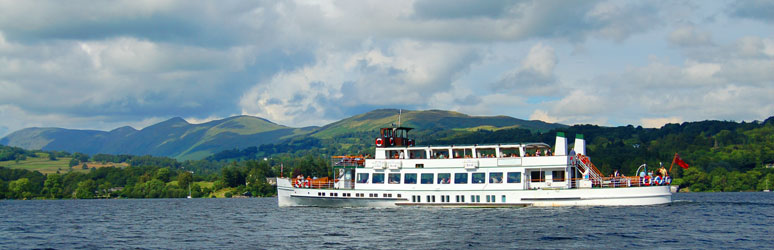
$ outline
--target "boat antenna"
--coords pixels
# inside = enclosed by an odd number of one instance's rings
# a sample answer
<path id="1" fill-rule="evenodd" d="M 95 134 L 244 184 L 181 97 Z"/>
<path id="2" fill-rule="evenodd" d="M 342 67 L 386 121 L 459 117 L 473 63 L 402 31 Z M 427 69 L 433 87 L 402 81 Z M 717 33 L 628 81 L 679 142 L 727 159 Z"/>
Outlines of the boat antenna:
<path id="1" fill-rule="evenodd" d="M 398 127 L 402 126 L 401 125 L 401 121 L 402 109 L 399 109 L 399 114 Z"/>

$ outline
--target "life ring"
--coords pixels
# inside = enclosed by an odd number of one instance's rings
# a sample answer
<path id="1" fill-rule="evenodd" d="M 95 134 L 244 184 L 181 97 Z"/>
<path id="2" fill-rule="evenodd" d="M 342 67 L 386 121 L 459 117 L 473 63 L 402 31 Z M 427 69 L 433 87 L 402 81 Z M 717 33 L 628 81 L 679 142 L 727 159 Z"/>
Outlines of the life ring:
<path id="1" fill-rule="evenodd" d="M 383 145 L 383 139 L 381 138 L 376 138 L 375 143 L 377 147 L 382 147 Z"/>
<path id="2" fill-rule="evenodd" d="M 659 185 L 663 184 L 663 180 L 661 176 L 656 176 L 653 180 L 653 184 L 655 185 Z"/>
<path id="3" fill-rule="evenodd" d="M 294 187 L 298 188 L 302 187 L 302 185 L 301 180 L 297 179 L 294 183 Z"/>
<path id="4" fill-rule="evenodd" d="M 310 188 L 311 186 L 311 182 L 309 180 L 305 180 L 304 183 L 304 187 L 306 188 Z"/>
<path id="5" fill-rule="evenodd" d="M 395 140 L 392 136 L 391 138 L 390 136 L 389 141 L 390 146 L 394 146 L 395 144 Z"/>
<path id="6" fill-rule="evenodd" d="M 642 184 L 646 186 L 650 186 L 651 184 L 651 177 L 649 176 L 645 176 L 642 180 Z"/>
<path id="7" fill-rule="evenodd" d="M 665 184 L 670 185 L 672 180 L 670 176 L 666 176 L 664 179 L 664 183 L 667 183 Z"/>

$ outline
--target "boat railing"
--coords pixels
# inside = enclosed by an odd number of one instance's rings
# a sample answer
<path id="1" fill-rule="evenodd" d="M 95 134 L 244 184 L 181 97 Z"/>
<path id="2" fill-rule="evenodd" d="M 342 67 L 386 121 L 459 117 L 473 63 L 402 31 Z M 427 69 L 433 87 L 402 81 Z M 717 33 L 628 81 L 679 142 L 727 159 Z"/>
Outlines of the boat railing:
<path id="1" fill-rule="evenodd" d="M 634 187 L 657 186 L 667 185 L 671 184 L 667 181 L 662 181 L 660 184 L 654 181 L 655 177 L 649 179 L 644 177 L 632 176 L 620 176 L 618 177 L 601 177 L 597 180 L 592 179 L 576 178 L 570 179 L 571 187 L 575 188 L 580 187 L 581 181 L 591 181 L 593 188 L 613 188 Z"/>
<path id="2" fill-rule="evenodd" d="M 354 189 L 355 182 L 351 180 L 342 180 L 338 179 L 332 180 L 307 179 L 306 179 L 291 179 L 293 186 L 297 188 L 320 189 Z M 341 182 L 341 185 L 337 185 L 338 182 Z"/>

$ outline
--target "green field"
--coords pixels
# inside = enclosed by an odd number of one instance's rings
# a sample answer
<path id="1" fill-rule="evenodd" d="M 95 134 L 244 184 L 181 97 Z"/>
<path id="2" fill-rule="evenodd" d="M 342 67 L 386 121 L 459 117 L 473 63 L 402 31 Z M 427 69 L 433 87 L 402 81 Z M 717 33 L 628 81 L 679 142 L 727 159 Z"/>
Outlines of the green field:
<path id="1" fill-rule="evenodd" d="M 14 169 L 23 169 L 31 171 L 38 171 L 44 174 L 56 173 L 58 170 L 61 173 L 67 172 L 69 168 L 70 157 L 62 157 L 54 161 L 48 160 L 48 153 L 36 153 L 37 157 L 31 157 L 17 163 L 16 161 L 0 161 L 0 167 L 4 167 Z M 101 168 L 99 167 L 114 166 L 123 167 L 127 165 L 126 163 L 116 164 L 111 163 L 105 164 L 94 162 L 88 162 L 86 163 L 89 168 L 94 167 Z M 78 171 L 84 172 L 89 171 L 81 168 L 82 164 L 77 165 L 72 168 L 73 171 Z"/>
<path id="2" fill-rule="evenodd" d="M 25 160 L 17 162 L 15 161 L 0 161 L 0 167 L 5 167 L 15 169 L 23 169 L 33 171 L 38 171 L 44 174 L 55 173 L 59 170 L 59 171 L 64 172 L 68 170 L 71 158 L 67 157 L 58 158 L 55 162 L 48 159 L 48 154 L 44 153 L 37 153 L 38 157 L 28 158 Z M 73 167 L 73 170 L 82 170 L 79 165 L 78 167 Z"/>

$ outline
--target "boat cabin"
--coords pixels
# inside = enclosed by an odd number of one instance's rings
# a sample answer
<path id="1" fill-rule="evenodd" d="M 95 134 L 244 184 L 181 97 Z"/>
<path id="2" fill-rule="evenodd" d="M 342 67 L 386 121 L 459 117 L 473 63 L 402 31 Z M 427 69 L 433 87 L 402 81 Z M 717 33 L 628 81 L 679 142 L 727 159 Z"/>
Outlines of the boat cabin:
<path id="1" fill-rule="evenodd" d="M 380 128 L 380 136 L 375 139 L 375 144 L 377 148 L 394 147 L 407 147 L 414 146 L 414 140 L 408 138 L 408 132 L 414 128 L 407 127 L 394 127 L 390 128 Z"/>

